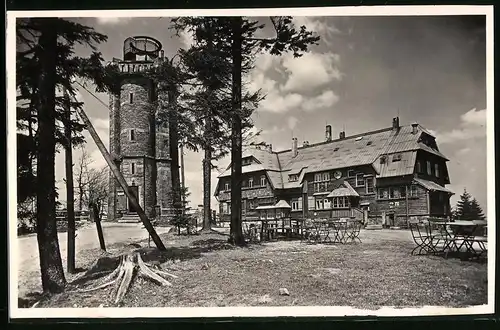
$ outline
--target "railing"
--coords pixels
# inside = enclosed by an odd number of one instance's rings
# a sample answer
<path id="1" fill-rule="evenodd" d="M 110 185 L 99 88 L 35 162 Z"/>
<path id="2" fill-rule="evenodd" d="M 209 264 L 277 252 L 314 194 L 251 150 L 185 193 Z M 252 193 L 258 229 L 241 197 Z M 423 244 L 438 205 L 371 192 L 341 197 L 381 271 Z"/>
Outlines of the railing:
<path id="1" fill-rule="evenodd" d="M 356 208 L 352 208 L 351 211 L 351 216 L 355 218 L 357 220 L 363 220 L 364 216 L 364 212 L 360 209 Z"/>
<path id="2" fill-rule="evenodd" d="M 351 217 L 352 215 L 351 209 L 340 209 L 336 210 L 334 209 L 331 214 L 331 218 L 340 218 Z"/>

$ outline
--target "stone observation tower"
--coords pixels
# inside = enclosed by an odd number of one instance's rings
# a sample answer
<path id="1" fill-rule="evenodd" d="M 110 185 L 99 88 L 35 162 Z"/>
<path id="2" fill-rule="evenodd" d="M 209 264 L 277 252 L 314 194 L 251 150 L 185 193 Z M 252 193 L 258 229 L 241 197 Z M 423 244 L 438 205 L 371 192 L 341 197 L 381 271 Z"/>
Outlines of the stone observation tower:
<path id="1" fill-rule="evenodd" d="M 139 203 L 149 218 L 157 217 L 163 221 L 167 221 L 172 214 L 171 171 L 171 164 L 169 150 L 169 136 L 168 123 L 157 123 L 157 119 L 160 109 L 155 106 L 155 102 L 158 98 L 157 89 L 152 80 L 145 76 L 145 72 L 164 59 L 164 54 L 161 43 L 153 38 L 144 36 L 128 37 L 124 42 L 123 59 L 114 59 L 113 63 L 118 66 L 120 75 L 116 90 L 110 93 L 110 152 L 121 171 L 131 191 L 138 199 Z M 111 174 L 109 183 L 108 220 L 114 220 L 121 217 L 134 219 L 136 212 L 115 178 Z"/>

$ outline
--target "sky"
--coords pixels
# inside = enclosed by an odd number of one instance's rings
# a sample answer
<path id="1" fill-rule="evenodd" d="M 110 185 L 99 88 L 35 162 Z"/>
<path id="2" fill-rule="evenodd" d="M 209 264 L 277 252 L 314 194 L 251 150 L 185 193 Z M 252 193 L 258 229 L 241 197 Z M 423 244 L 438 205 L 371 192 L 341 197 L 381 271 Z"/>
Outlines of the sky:
<path id="1" fill-rule="evenodd" d="M 448 166 L 451 183 L 448 187 L 456 193 L 452 198 L 452 207 L 465 187 L 487 211 L 486 142 L 486 42 L 485 19 L 477 16 L 431 16 L 397 17 L 393 16 L 315 17 L 295 17 L 294 22 L 318 33 L 321 38 L 319 45 L 311 47 L 309 52 L 299 58 L 286 54 L 279 57 L 263 53 L 256 58 L 255 68 L 247 78 L 249 89 L 262 89 L 266 96 L 253 116 L 256 130 L 262 130 L 260 139 L 272 144 L 274 150 L 291 148 L 292 137 L 297 137 L 300 145 L 303 141 L 316 142 L 323 141 L 327 124 L 332 125 L 334 138 L 344 128 L 347 136 L 391 126 L 393 116 L 399 116 L 402 126 L 417 122 L 434 133 L 440 150 L 450 159 Z M 149 35 L 161 41 L 167 57 L 173 56 L 179 49 L 187 47 L 192 40 L 186 32 L 177 37 L 169 28 L 170 18 L 80 18 L 76 20 L 108 36 L 108 41 L 98 46 L 105 60 L 122 57 L 123 42 L 128 36 Z M 187 152 L 185 158 L 186 184 L 191 192 L 191 206 L 195 207 L 202 202 L 202 154 Z M 87 92 L 81 89 L 81 97 L 85 103 L 85 109 L 103 140 L 109 146 L 109 110 Z M 56 161 L 56 174 L 60 195 L 63 200 L 64 154 L 60 153 Z M 105 166 L 105 162 L 92 140 L 88 138 L 87 149 L 94 159 L 93 167 Z M 267 25 L 262 35 L 271 35 L 269 18 L 257 18 Z M 108 105 L 108 95 L 95 93 L 98 99 Z M 212 195 L 216 185 L 218 172 L 212 172 Z M 228 163 L 226 158 L 220 162 L 221 172 Z M 79 48 L 76 53 L 83 55 L 89 50 Z M 216 199 L 212 198 L 212 207 L 218 209 Z M 79 151 L 73 158 L 78 159 Z"/>

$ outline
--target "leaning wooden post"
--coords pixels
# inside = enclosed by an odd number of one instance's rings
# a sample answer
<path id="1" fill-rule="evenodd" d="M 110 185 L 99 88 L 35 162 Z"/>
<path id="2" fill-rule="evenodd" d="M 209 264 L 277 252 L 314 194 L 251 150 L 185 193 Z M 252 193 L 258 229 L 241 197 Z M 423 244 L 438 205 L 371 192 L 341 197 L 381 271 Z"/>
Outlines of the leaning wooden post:
<path id="1" fill-rule="evenodd" d="M 104 238 L 101 222 L 100 215 L 100 213 L 95 203 L 92 203 L 91 207 L 91 211 L 93 214 L 94 219 L 96 226 L 100 247 L 103 251 L 106 251 L 105 243 Z"/>
<path id="2" fill-rule="evenodd" d="M 65 157 L 66 167 L 65 165 L 66 177 L 67 214 L 67 271 L 70 273 L 75 273 L 75 235 L 76 231 L 74 205 L 74 193 L 73 170 L 71 131 L 71 107 L 70 102 L 66 88 L 63 86 L 64 108 L 64 129 L 66 140 Z"/>
<path id="3" fill-rule="evenodd" d="M 139 204 L 136 196 L 129 191 L 129 188 L 123 176 L 109 154 L 82 107 L 76 107 L 76 111 L 82 119 L 91 136 L 105 159 L 113 174 L 124 191 L 125 194 L 136 210 L 144 226 L 150 234 L 153 241 L 159 250 L 165 251 L 166 249 L 164 245 L 141 206 Z"/>

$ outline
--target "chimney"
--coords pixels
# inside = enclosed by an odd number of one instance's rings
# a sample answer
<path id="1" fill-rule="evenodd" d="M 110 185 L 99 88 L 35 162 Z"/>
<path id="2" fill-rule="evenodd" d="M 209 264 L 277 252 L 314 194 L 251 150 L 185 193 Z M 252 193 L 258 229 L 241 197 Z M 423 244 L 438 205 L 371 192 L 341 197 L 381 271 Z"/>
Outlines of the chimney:
<path id="1" fill-rule="evenodd" d="M 331 125 L 326 125 L 326 130 L 325 135 L 326 135 L 325 137 L 326 141 L 331 141 L 332 139 L 332 129 Z"/>
<path id="2" fill-rule="evenodd" d="M 296 157 L 298 153 L 298 142 L 297 138 L 292 138 L 292 157 Z"/>
<path id="3" fill-rule="evenodd" d="M 418 130 L 418 123 L 413 123 L 412 126 L 412 134 L 417 134 Z"/>
<path id="4" fill-rule="evenodd" d="M 308 147 L 309 145 L 309 141 L 304 141 L 303 143 L 303 147 Z"/>
<path id="5" fill-rule="evenodd" d="M 345 139 L 345 131 L 341 131 L 339 134 L 339 139 Z"/>
<path id="6" fill-rule="evenodd" d="M 394 130 L 399 129 L 399 117 L 394 117 L 392 123 L 392 127 Z"/>

